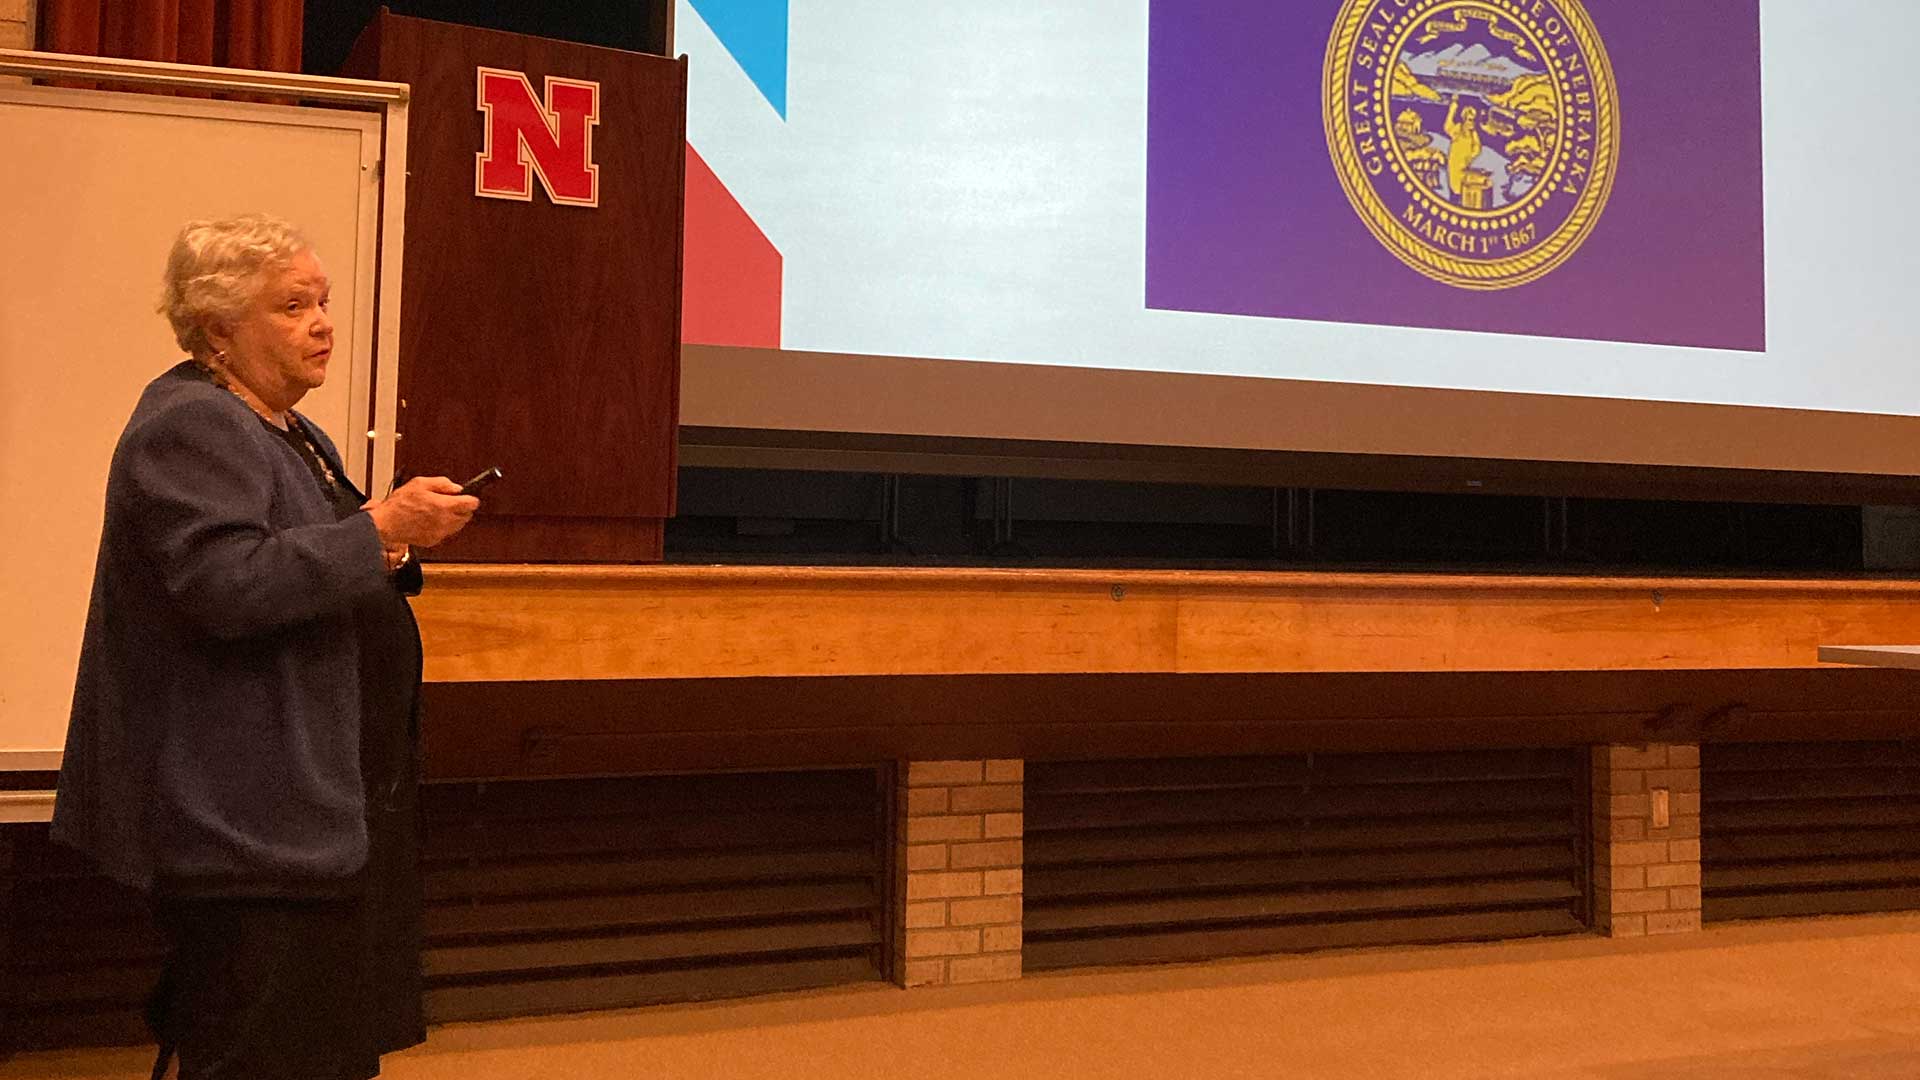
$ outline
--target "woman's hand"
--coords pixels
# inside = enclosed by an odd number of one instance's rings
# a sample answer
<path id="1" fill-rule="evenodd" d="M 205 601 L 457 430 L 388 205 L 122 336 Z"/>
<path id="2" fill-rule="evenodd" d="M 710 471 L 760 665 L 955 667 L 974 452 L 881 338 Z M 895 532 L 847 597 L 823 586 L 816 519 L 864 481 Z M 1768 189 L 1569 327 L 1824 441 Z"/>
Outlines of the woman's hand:
<path id="1" fill-rule="evenodd" d="M 460 494 L 460 484 L 445 477 L 419 477 L 409 481 L 384 499 L 371 502 L 365 508 L 373 520 L 391 565 L 394 550 L 403 551 L 410 546 L 431 547 L 453 536 L 465 526 L 479 506 L 478 498 Z"/>

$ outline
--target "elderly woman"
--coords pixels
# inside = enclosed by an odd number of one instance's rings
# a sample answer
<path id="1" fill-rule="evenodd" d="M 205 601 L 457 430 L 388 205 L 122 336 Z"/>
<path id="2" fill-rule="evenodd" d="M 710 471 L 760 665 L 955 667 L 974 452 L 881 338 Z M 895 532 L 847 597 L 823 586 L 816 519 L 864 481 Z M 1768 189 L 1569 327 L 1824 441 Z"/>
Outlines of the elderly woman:
<path id="1" fill-rule="evenodd" d="M 419 641 L 406 598 L 420 581 L 410 548 L 436 545 L 462 528 L 478 505 L 447 478 L 417 478 L 377 501 L 356 489 L 330 439 L 294 407 L 326 378 L 333 347 L 328 278 L 309 243 L 287 223 L 260 216 L 185 225 L 168 256 L 161 308 L 188 358 L 147 385 L 115 449 L 108 478 L 105 517 L 53 825 L 54 837 L 89 854 L 108 875 L 147 892 L 173 949 L 148 1013 L 162 1047 L 157 1076 L 177 1048 L 182 1078 L 360 1078 L 378 1075 L 379 1055 L 423 1039 L 419 997 L 419 906 L 413 812 Z"/>

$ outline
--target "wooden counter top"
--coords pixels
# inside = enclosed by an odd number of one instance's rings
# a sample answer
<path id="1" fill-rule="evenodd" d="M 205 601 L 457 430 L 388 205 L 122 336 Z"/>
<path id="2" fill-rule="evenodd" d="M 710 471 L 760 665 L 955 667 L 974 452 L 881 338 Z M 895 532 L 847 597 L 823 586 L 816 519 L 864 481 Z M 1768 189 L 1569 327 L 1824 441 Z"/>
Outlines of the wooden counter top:
<path id="1" fill-rule="evenodd" d="M 1264 672 L 1381 672 L 1813 668 L 1819 645 L 1834 641 L 1920 641 L 1920 580 L 1545 576 L 1458 574 L 774 567 L 429 565 L 427 589 L 416 603 L 426 647 L 426 678 L 435 682 L 692 678 L 817 675 Z"/>

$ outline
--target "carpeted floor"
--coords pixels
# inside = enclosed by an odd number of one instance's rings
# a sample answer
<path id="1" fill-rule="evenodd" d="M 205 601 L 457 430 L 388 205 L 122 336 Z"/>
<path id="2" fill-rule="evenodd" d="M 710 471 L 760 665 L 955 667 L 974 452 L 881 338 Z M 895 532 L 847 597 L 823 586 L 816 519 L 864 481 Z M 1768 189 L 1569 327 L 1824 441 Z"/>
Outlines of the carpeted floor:
<path id="1" fill-rule="evenodd" d="M 720 1003 L 438 1028 L 426 1046 L 388 1059 L 385 1076 L 399 1080 L 694 1078 L 718 1080 L 1008 1078 L 1238 1077 L 1601 1080 L 1920 1080 L 1920 915 L 1736 925 L 1685 937 L 1616 942 L 1590 938 L 1307 956 L 1041 976 L 1010 984 L 906 992 L 878 985 Z M 134 1051 L 29 1055 L 0 1065 L 0 1078 L 144 1077 L 150 1059 Z"/>

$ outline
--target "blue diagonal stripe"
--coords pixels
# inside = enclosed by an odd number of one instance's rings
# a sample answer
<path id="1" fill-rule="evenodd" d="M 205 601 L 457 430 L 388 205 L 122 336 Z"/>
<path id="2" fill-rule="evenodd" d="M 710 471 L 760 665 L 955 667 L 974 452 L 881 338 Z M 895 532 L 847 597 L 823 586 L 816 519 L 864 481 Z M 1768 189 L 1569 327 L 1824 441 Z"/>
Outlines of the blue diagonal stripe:
<path id="1" fill-rule="evenodd" d="M 788 46 L 788 0 L 689 0 L 692 6 L 781 117 L 785 120 Z"/>

